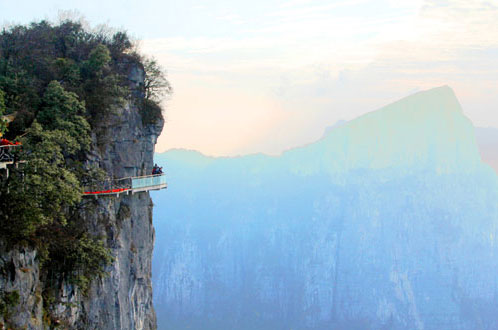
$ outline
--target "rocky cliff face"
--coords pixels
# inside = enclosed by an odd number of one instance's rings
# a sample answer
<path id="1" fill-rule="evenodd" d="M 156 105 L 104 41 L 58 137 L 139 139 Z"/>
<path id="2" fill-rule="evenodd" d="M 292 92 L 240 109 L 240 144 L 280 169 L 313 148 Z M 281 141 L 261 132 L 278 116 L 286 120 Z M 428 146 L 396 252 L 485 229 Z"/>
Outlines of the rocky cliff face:
<path id="1" fill-rule="evenodd" d="M 380 329 L 498 329 L 498 295 L 496 277 L 498 270 L 498 176 L 480 159 L 471 123 L 463 114 L 457 100 L 449 88 L 443 87 L 414 95 L 333 129 L 320 141 L 273 157 L 258 155 L 230 158 L 212 158 L 190 151 L 170 151 L 156 158 L 167 165 L 170 187 L 154 196 L 160 206 L 154 210 L 159 221 L 156 227 L 158 239 L 154 260 L 155 307 L 158 312 L 158 324 L 161 329 Z"/>
<path id="2" fill-rule="evenodd" d="M 36 258 L 37 254 L 34 250 L 27 248 L 22 248 L 14 250 L 9 250 L 0 242 L 0 287 L 3 292 L 11 293 L 1 297 L 0 309 L 0 329 L 6 328 L 5 319 L 9 320 L 10 325 L 19 328 L 26 326 L 30 329 L 38 329 L 42 327 L 42 301 L 41 297 L 42 285 L 40 281 L 39 264 Z"/>
<path id="3" fill-rule="evenodd" d="M 117 197 L 85 197 L 83 202 L 87 205 L 82 212 L 87 225 L 93 233 L 104 238 L 115 260 L 107 269 L 109 276 L 94 280 L 88 292 L 84 293 L 76 286 L 68 283 L 56 283 L 57 290 L 55 300 L 58 304 L 51 311 L 52 317 L 57 323 L 66 328 L 93 329 L 156 329 L 156 319 L 152 303 L 151 270 L 151 262 L 154 239 L 154 229 L 152 223 L 152 202 L 147 191 L 131 195 L 123 194 Z M 162 120 L 153 125 L 144 125 L 138 109 L 133 103 L 127 103 L 110 116 L 93 135 L 93 145 L 92 152 L 89 156 L 90 163 L 97 163 L 106 171 L 108 178 L 119 178 L 144 175 L 151 173 L 153 162 L 154 146 L 163 126 Z M 19 292 L 19 304 L 11 310 L 10 324 L 16 328 L 40 329 L 44 328 L 41 291 L 44 284 L 40 278 L 36 251 L 24 249 L 13 251 L 7 251 L 0 245 L 0 288 L 7 292 Z M 128 75 L 132 87 L 143 83 L 145 73 L 141 67 L 129 66 Z M 0 325 L 4 322 L 0 314 Z"/>

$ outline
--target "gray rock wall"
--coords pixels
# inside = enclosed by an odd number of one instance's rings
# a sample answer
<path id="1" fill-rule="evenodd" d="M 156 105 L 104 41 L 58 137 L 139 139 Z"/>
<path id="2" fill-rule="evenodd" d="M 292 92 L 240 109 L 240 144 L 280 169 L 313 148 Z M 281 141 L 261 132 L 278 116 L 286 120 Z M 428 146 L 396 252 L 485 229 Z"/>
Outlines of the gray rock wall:
<path id="1" fill-rule="evenodd" d="M 88 292 L 84 294 L 77 286 L 66 283 L 56 283 L 57 291 L 55 299 L 57 303 L 50 311 L 52 321 L 65 328 L 84 329 L 156 329 L 156 319 L 152 303 L 151 268 L 152 253 L 154 242 L 154 230 L 152 222 L 152 202 L 147 191 L 135 194 L 99 197 L 83 197 L 87 206 L 83 212 L 85 223 L 94 234 L 104 238 L 115 260 L 106 270 L 110 273 L 107 277 L 94 280 Z M 138 108 L 132 103 L 128 103 L 117 110 L 93 132 L 93 150 L 89 156 L 89 164 L 97 164 L 106 171 L 109 178 L 119 178 L 146 175 L 152 173 L 154 146 L 163 126 L 162 120 L 153 125 L 143 125 Z M 41 293 L 44 283 L 40 281 L 39 267 L 36 257 L 36 251 L 22 249 L 8 252 L 0 245 L 0 290 L 9 292 L 16 290 L 19 294 L 19 305 L 15 307 L 9 321 L 14 328 L 41 329 L 45 327 L 43 320 L 43 304 Z M 130 66 L 128 76 L 132 87 L 143 84 L 144 76 L 143 69 L 137 66 Z M 4 321 L 0 314 L 0 330 Z"/>
<path id="2" fill-rule="evenodd" d="M 0 241 L 0 291 L 10 296 L 18 295 L 18 304 L 4 305 L 2 313 L 0 313 L 0 329 L 12 328 L 16 329 L 21 328 L 27 325 L 29 329 L 34 329 L 42 327 L 42 303 L 41 296 L 42 284 L 39 278 L 39 264 L 36 258 L 37 254 L 34 250 L 27 248 L 22 248 L 9 251 L 4 244 Z M 9 299 L 4 296 L 1 303 L 5 304 L 5 298 Z"/>

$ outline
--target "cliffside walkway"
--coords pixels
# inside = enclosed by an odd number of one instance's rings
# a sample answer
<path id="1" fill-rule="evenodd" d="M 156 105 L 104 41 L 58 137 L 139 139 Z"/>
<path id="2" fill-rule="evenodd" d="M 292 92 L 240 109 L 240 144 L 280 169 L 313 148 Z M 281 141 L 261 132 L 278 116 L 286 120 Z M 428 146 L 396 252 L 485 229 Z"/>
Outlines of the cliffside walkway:
<path id="1" fill-rule="evenodd" d="M 4 169 L 5 168 L 9 165 L 14 163 L 14 157 L 11 153 L 12 148 L 19 147 L 19 145 L 4 145 L 0 146 L 0 168 Z"/>
<path id="2" fill-rule="evenodd" d="M 24 161 L 22 161 L 16 160 L 16 157 L 11 153 L 14 148 L 20 148 L 21 146 L 20 144 L 17 144 L 13 145 L 0 145 L 0 169 L 5 169 L 7 174 L 7 178 L 9 175 L 9 165 L 13 165 L 13 164 L 17 167 L 19 163 L 24 163 Z"/>
<path id="3" fill-rule="evenodd" d="M 167 188 L 166 178 L 164 174 L 158 174 L 154 175 L 145 176 L 124 178 L 108 182 L 98 189 L 94 188 L 89 188 L 85 189 L 84 196 L 94 196 L 96 197 L 102 195 L 114 195 L 118 196 L 123 193 L 127 194 L 132 193 L 142 192 Z"/>
<path id="4" fill-rule="evenodd" d="M 108 180 L 97 186 L 86 187 L 83 195 L 86 196 L 113 195 L 120 195 L 122 192 L 127 194 L 167 188 L 166 178 L 164 174 L 155 174 L 146 176 L 130 177 L 113 180 Z M 19 163 L 24 163 L 24 161 L 18 161 L 12 152 L 12 149 L 21 147 L 20 143 L 10 145 L 0 145 L 0 170 L 5 168 L 7 178 L 9 175 L 9 165 L 13 165 L 17 167 Z"/>

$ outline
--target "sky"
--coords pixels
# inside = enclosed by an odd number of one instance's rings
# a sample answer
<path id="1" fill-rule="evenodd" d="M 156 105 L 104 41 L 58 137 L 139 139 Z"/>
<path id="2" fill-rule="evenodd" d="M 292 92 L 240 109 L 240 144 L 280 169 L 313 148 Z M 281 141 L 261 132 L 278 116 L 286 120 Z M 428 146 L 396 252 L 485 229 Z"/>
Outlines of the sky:
<path id="1" fill-rule="evenodd" d="M 0 20 L 2 24 L 24 23 L 45 18 L 54 21 L 60 16 L 83 16 L 93 26 L 104 23 L 127 31 L 140 42 L 142 52 L 155 57 L 166 71 L 175 92 L 164 101 L 166 125 L 156 147 L 159 152 L 174 148 L 194 149 L 209 155 L 238 155 L 259 152 L 272 154 L 319 139 L 326 128 L 341 120 L 350 120 L 418 91 L 445 85 L 453 88 L 466 114 L 477 127 L 498 127 L 498 1 L 470 0 L 255 0 L 249 1 L 227 0 L 201 1 L 188 0 L 150 1 L 114 0 L 58 1 L 0 0 Z"/>

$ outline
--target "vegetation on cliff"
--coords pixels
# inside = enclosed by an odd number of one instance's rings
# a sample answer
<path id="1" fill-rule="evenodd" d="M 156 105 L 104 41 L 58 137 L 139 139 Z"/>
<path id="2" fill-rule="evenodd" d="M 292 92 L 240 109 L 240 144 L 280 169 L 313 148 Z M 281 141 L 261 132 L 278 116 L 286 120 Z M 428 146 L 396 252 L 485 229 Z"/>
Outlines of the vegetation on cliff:
<path id="1" fill-rule="evenodd" d="M 91 133 L 104 130 L 107 117 L 126 102 L 138 104 L 144 122 L 153 123 L 162 117 L 159 94 L 171 92 L 171 88 L 162 71 L 155 61 L 143 58 L 135 49 L 126 32 L 106 33 L 89 31 L 78 22 L 66 21 L 56 25 L 43 21 L 26 26 L 13 26 L 0 32 L 0 114 L 15 114 L 16 118 L 6 129 L 4 121 L 0 120 L 0 129 L 8 139 L 22 141 L 22 148 L 17 148 L 16 157 L 25 161 L 20 167 L 11 169 L 8 177 L 3 173 L 0 182 L 0 238 L 12 247 L 19 245 L 30 245 L 38 248 L 43 264 L 43 276 L 69 280 L 77 283 L 84 289 L 95 275 L 103 275 L 103 267 L 111 261 L 110 254 L 100 238 L 91 235 L 80 215 L 84 205 L 81 198 L 83 185 L 93 180 L 101 179 L 104 175 L 101 169 L 88 167 L 87 155 L 92 148 Z M 145 69 L 145 83 L 132 87 L 128 79 L 129 69 L 135 66 Z"/>
<path id="2" fill-rule="evenodd" d="M 4 116 L 3 115 L 5 111 L 5 104 L 4 93 L 1 89 L 0 91 L 0 116 Z M 6 125 L 4 121 L 0 119 L 0 133 L 2 136 L 6 129 Z"/>

